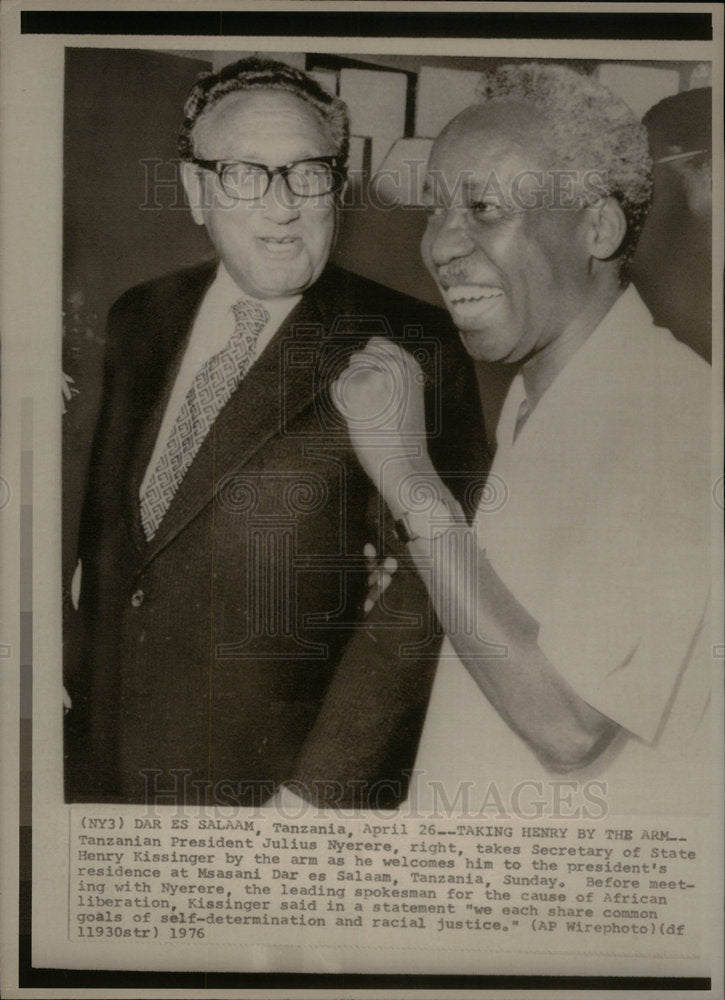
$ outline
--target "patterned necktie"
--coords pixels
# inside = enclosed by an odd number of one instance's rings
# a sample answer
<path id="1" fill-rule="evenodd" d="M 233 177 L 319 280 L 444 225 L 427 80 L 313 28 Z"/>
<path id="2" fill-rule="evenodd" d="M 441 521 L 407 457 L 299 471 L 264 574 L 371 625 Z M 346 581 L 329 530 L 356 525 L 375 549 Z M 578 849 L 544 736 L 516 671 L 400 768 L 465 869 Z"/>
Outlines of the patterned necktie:
<path id="1" fill-rule="evenodd" d="M 142 523 L 147 542 L 153 538 L 182 480 L 212 425 L 248 370 L 254 358 L 259 334 L 269 319 L 269 314 L 263 305 L 250 299 L 242 299 L 231 308 L 235 319 L 235 329 L 229 341 L 220 351 L 207 360 L 197 373 L 186 395 L 164 448 L 143 493 L 140 506 Z"/>

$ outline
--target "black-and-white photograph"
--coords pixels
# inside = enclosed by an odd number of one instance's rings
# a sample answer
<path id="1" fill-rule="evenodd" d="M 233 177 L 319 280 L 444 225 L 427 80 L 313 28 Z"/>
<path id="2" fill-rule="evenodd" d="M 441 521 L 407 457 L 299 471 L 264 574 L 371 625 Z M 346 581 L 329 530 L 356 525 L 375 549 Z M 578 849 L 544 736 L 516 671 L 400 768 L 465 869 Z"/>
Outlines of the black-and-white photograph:
<path id="1" fill-rule="evenodd" d="M 32 829 L 19 922 L 24 979 L 11 988 L 64 986 L 59 970 L 84 970 L 98 987 L 136 971 L 127 988 L 166 986 L 163 975 L 220 975 L 216 988 L 281 987 L 353 989 L 420 985 L 432 990 L 578 988 L 715 990 L 721 882 L 722 689 L 713 681 L 722 665 L 722 412 L 716 371 L 722 367 L 722 103 L 721 18 L 708 4 L 709 33 L 695 20 L 676 29 L 572 35 L 568 20 L 543 39 L 490 22 L 493 38 L 441 37 L 394 28 L 386 41 L 365 29 L 292 36 L 267 8 L 249 34 L 105 33 L 103 14 L 68 36 L 66 22 L 24 21 L 17 51 L 50 52 L 60 98 L 45 118 L 53 127 L 22 147 L 56 149 L 47 192 L 58 226 L 46 267 L 33 265 L 33 294 L 57 324 L 37 336 L 37 373 L 16 360 L 21 322 L 5 336 L 17 400 L 17 464 L 3 466 L 1 510 L 18 502 L 19 595 L 21 828 Z M 298 2 L 288 11 L 326 28 L 323 12 Z M 208 980 L 173 983 L 204 997 Z"/>
<path id="2" fill-rule="evenodd" d="M 405 801 L 415 768 L 417 806 L 455 803 L 475 812 L 488 788 L 563 774 L 601 779 L 635 812 L 690 811 L 710 797 L 707 785 L 691 778 L 707 766 L 711 633 L 709 622 L 711 157 L 712 98 L 707 65 L 552 61 L 427 59 L 214 53 L 208 61 L 172 53 L 77 48 L 66 50 L 64 278 L 66 790 L 72 802 L 262 804 L 287 785 L 310 801 L 332 805 L 394 807 Z"/>

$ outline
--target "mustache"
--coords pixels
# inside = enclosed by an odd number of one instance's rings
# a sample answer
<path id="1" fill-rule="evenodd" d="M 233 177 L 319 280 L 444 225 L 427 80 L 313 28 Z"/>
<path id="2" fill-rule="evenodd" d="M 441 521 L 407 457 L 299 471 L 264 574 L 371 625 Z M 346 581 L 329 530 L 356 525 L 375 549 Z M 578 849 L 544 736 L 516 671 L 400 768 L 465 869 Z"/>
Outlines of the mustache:
<path id="1" fill-rule="evenodd" d="M 465 284 L 469 283 L 468 269 L 464 263 L 455 261 L 443 266 L 438 269 L 438 280 L 445 286 L 449 286 L 459 284 Z"/>

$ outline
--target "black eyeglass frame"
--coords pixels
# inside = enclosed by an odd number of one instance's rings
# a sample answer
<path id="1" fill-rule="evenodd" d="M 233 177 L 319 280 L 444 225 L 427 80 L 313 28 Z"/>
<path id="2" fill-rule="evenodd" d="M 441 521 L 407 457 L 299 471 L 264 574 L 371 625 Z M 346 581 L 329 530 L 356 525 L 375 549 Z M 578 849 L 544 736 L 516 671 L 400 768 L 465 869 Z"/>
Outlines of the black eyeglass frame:
<path id="1" fill-rule="evenodd" d="M 257 161 L 235 160 L 209 160 L 193 157 L 188 161 L 193 164 L 216 174 L 224 192 L 228 197 L 241 201 L 256 201 L 267 194 L 275 176 L 281 175 L 288 191 L 295 197 L 301 198 L 320 197 L 340 192 L 345 182 L 347 161 L 344 157 L 335 155 L 307 157 L 276 167 L 270 167 Z M 333 183 L 329 191 L 323 193 L 303 194 L 294 191 L 290 185 L 288 175 L 292 169 L 304 163 L 321 163 L 331 168 Z M 250 198 L 243 198 L 229 191 L 224 185 L 223 174 L 226 167 L 240 164 L 253 167 L 266 174 L 267 184 L 263 191 Z"/>

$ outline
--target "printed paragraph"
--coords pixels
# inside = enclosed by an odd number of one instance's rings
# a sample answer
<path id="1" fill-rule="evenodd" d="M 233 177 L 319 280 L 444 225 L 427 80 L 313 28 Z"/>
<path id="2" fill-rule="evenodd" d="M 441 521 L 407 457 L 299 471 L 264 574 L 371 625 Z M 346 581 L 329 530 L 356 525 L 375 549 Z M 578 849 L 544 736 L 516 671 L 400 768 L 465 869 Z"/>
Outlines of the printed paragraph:
<path id="1" fill-rule="evenodd" d="M 295 940 L 333 931 L 336 942 L 363 932 L 370 947 L 417 946 L 434 938 L 438 947 L 475 948 L 485 938 L 487 946 L 509 951 L 536 934 L 547 951 L 596 946 L 598 953 L 668 954 L 686 958 L 698 953 L 701 930 L 697 913 L 699 848 L 674 828 L 637 828 L 558 823 L 550 825 L 474 823 L 460 820 L 371 822 L 361 818 L 303 823 L 280 820 L 278 814 L 221 819 L 204 817 L 103 815 L 73 809 L 71 839 L 70 940 L 129 939 L 163 942 L 234 943 L 243 928 L 245 940 L 272 941 L 282 928 L 296 927 Z"/>

